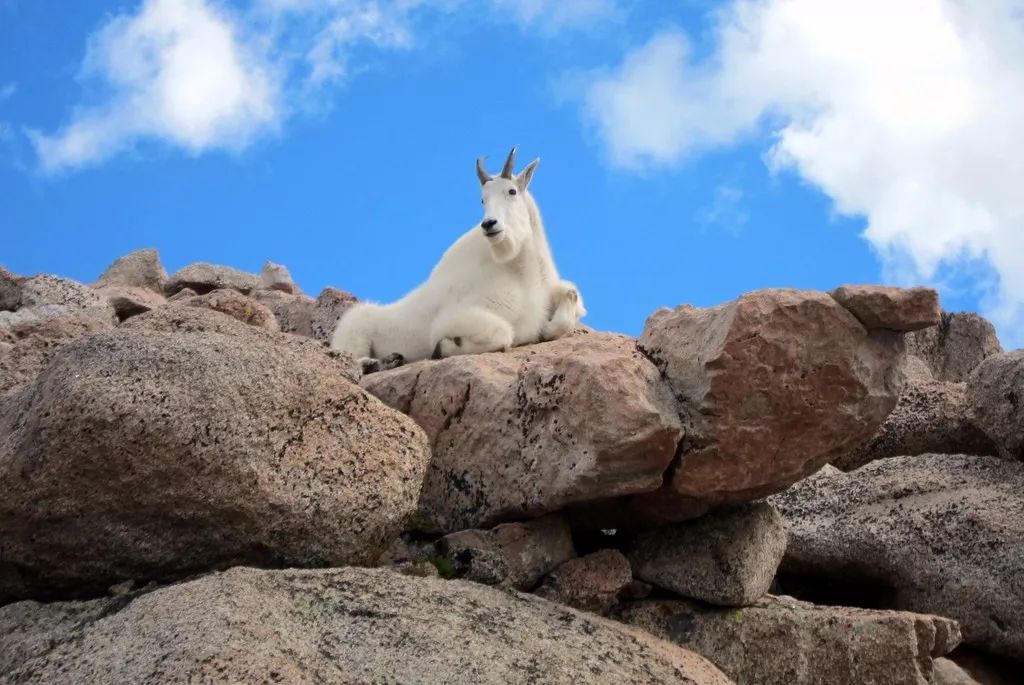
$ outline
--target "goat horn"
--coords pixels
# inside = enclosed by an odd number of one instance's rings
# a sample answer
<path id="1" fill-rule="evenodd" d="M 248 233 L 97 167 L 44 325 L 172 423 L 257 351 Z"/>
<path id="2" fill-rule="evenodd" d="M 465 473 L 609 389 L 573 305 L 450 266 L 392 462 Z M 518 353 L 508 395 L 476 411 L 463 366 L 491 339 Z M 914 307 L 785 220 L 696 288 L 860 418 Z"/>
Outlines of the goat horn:
<path id="1" fill-rule="evenodd" d="M 481 157 L 477 159 L 476 166 L 477 175 L 479 180 L 482 185 L 486 184 L 492 178 L 485 169 L 483 165 L 483 161 L 486 157 Z"/>
<path id="2" fill-rule="evenodd" d="M 513 177 L 515 158 L 518 146 L 514 146 L 508 156 L 500 175 L 503 178 L 511 180 Z"/>

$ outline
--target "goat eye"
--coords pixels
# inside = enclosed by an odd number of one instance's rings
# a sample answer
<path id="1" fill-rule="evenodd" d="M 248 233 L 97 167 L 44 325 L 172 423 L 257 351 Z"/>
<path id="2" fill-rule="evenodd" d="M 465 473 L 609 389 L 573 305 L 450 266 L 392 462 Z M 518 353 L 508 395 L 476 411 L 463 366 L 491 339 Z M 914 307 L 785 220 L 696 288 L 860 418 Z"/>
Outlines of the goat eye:
<path id="1" fill-rule="evenodd" d="M 516 189 L 509 189 L 509 195 L 515 196 L 517 193 Z"/>

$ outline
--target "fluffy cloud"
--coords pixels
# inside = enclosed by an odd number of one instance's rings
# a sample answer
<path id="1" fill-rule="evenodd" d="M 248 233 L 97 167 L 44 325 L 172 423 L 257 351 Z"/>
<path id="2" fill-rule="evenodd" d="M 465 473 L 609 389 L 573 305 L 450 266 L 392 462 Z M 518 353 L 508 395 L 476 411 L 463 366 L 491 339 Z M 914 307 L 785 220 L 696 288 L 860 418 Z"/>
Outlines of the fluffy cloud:
<path id="1" fill-rule="evenodd" d="M 163 139 L 194 153 L 217 148 L 240 149 L 257 135 L 275 127 L 280 120 L 279 84 L 268 61 L 245 42 L 234 20 L 204 0 L 146 0 L 136 14 L 116 16 L 91 38 L 82 71 L 83 80 L 99 82 L 110 94 L 101 106 L 79 108 L 65 127 L 51 135 L 31 133 L 44 171 L 72 168 L 103 160 L 138 139 Z"/>
<path id="2" fill-rule="evenodd" d="M 1024 8 L 1023 0 L 861 0 L 733 0 L 716 15 L 713 51 L 698 60 L 685 33 L 667 29 L 628 55 L 616 69 L 593 76 L 584 96 L 584 111 L 605 143 L 613 163 L 627 167 L 669 165 L 753 135 L 771 135 L 765 159 L 776 170 L 792 170 L 830 196 L 840 213 L 866 217 L 865 236 L 883 258 L 887 276 L 898 282 L 924 281 L 943 285 L 971 270 L 988 314 L 996 319 L 1007 342 L 1024 343 L 1024 128 Z"/>
<path id="3" fill-rule="evenodd" d="M 309 94 L 322 95 L 328 86 L 345 82 L 359 66 L 351 64 L 354 49 L 367 46 L 380 50 L 417 48 L 416 33 L 428 25 L 427 17 L 441 18 L 458 11 L 523 28 L 565 28 L 587 26 L 615 11 L 615 0 L 431 0 L 258 0 L 244 3 L 246 10 L 233 13 L 224 10 L 224 0 L 142 0 L 137 12 L 116 16 L 90 38 L 80 78 L 90 88 L 97 86 L 107 94 L 98 105 L 76 107 L 68 123 L 52 134 L 29 129 L 43 172 L 63 171 L 98 163 L 142 140 L 158 140 L 197 154 L 214 149 L 241 150 L 262 135 L 276 131 L 296 108 L 316 107 Z"/>

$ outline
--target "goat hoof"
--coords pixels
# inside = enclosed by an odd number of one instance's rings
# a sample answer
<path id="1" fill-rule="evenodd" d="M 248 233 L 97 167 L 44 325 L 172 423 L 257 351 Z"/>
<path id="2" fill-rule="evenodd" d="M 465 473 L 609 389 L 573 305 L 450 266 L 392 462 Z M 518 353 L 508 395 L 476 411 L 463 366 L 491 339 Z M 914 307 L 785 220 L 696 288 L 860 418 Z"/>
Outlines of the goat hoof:
<path id="1" fill-rule="evenodd" d="M 381 362 L 376 359 L 367 357 L 359 360 L 363 375 L 366 375 L 377 372 L 381 370 Z"/>
<path id="2" fill-rule="evenodd" d="M 405 364 L 404 356 L 398 353 L 394 353 L 381 360 L 380 365 L 380 370 L 387 370 L 397 368 Z"/>

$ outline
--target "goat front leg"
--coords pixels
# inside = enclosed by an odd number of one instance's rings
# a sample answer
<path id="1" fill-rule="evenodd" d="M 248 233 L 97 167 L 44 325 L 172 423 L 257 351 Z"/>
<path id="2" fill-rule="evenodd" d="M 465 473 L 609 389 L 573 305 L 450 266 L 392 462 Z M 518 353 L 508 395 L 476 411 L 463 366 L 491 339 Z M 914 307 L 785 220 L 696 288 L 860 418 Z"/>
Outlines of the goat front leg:
<path id="1" fill-rule="evenodd" d="M 552 290 L 550 307 L 551 315 L 541 331 L 542 340 L 547 341 L 555 340 L 564 337 L 573 331 L 580 318 L 586 314 L 581 297 L 575 285 L 568 281 L 560 281 Z"/>
<path id="2" fill-rule="evenodd" d="M 514 333 L 511 324 L 494 313 L 481 307 L 471 307 L 448 314 L 442 314 L 431 328 L 431 340 L 436 341 L 432 358 L 437 359 L 466 354 L 473 354 L 508 350 L 513 345 Z"/>

